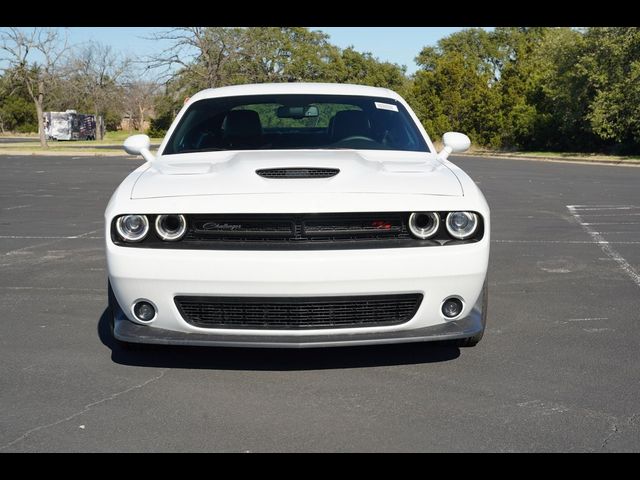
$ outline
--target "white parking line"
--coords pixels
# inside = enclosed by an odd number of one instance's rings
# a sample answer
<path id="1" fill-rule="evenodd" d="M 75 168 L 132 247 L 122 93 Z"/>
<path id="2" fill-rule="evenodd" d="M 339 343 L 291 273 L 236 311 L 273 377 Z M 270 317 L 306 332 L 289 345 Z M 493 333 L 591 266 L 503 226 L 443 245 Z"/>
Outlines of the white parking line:
<path id="1" fill-rule="evenodd" d="M 600 243 L 600 242 L 589 241 L 555 240 L 520 240 L 498 239 L 492 239 L 491 243 L 519 244 L 587 244 Z M 614 244 L 635 245 L 640 243 L 640 241 L 617 241 L 611 242 L 603 240 L 601 243 Z"/>
<path id="2" fill-rule="evenodd" d="M 566 205 L 569 211 L 592 239 L 594 243 L 598 244 L 605 254 L 614 260 L 619 266 L 631 279 L 640 288 L 640 274 L 628 263 L 624 257 L 611 246 L 610 242 L 606 241 L 601 234 L 590 227 L 591 224 L 583 222 L 582 218 L 575 205 Z"/>
<path id="3" fill-rule="evenodd" d="M 20 205 L 9 207 L 4 207 L 3 210 L 11 210 L 25 208 L 32 206 L 31 204 L 26 204 L 28 205 Z"/>
<path id="4" fill-rule="evenodd" d="M 640 222 L 582 222 L 582 225 L 640 225 Z"/>
<path id="5" fill-rule="evenodd" d="M 639 209 L 640 206 L 626 205 L 603 205 L 599 206 L 595 205 L 572 205 L 569 207 L 573 207 L 574 210 L 588 211 L 601 210 L 626 210 Z"/>
<path id="6" fill-rule="evenodd" d="M 625 212 L 623 213 L 618 213 L 598 214 L 593 214 L 589 213 L 585 214 L 586 216 L 593 217 L 607 217 L 636 216 L 640 216 L 640 213 L 629 213 Z M 584 210 L 580 210 L 581 212 Z"/>
<path id="7" fill-rule="evenodd" d="M 593 317 L 591 318 L 576 318 L 566 320 L 569 322 L 576 322 L 593 321 L 608 320 L 608 317 Z"/>
<path id="8" fill-rule="evenodd" d="M 76 238 L 90 238 L 89 235 L 97 233 L 97 232 L 102 230 L 101 227 L 100 229 L 96 229 L 82 234 L 76 236 Z"/>
<path id="9" fill-rule="evenodd" d="M 103 239 L 103 236 L 85 236 L 85 234 L 75 236 L 40 236 L 18 235 L 0 235 L 0 239 L 50 239 L 54 240 L 71 239 Z"/>
<path id="10" fill-rule="evenodd" d="M 105 289 L 91 288 L 83 288 L 75 287 L 71 288 L 67 287 L 48 287 L 26 286 L 0 286 L 0 290 L 25 291 L 62 291 L 85 292 L 90 292 L 103 293 Z"/>

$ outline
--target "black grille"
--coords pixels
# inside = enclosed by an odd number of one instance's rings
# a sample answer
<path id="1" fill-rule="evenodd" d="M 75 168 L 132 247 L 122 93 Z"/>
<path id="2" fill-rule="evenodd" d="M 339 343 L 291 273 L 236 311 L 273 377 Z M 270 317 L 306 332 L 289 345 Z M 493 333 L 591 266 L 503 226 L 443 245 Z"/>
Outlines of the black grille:
<path id="1" fill-rule="evenodd" d="M 184 242 L 209 242 L 239 244 L 301 245 L 319 244 L 330 242 L 356 242 L 369 241 L 378 242 L 386 240 L 411 239 L 404 214 L 393 213 L 349 214 L 335 213 L 337 214 L 245 215 L 192 215 L 189 229 L 184 238 Z"/>
<path id="2" fill-rule="evenodd" d="M 329 168 L 302 168 L 296 167 L 294 168 L 278 168 L 262 169 L 256 170 L 256 173 L 262 177 L 274 179 L 282 179 L 293 178 L 297 179 L 320 178 L 327 178 L 335 176 L 339 173 L 339 169 Z"/>
<path id="3" fill-rule="evenodd" d="M 397 294 L 391 295 L 293 298 L 289 297 L 209 297 L 179 296 L 175 297 L 175 303 L 185 321 L 197 327 L 239 329 L 245 328 L 260 329 L 299 329 L 365 327 L 403 324 L 408 321 L 415 315 L 423 298 L 422 294 Z"/>

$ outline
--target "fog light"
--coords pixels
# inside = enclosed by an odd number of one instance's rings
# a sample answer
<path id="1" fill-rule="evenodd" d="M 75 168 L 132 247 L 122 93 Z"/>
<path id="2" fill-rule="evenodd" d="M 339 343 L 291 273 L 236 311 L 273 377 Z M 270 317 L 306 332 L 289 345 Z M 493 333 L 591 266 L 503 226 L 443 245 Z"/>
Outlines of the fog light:
<path id="1" fill-rule="evenodd" d="M 145 322 L 149 322 L 155 317 L 156 313 L 154 306 L 150 303 L 146 301 L 139 301 L 134 305 L 133 310 L 134 314 L 138 320 Z"/>
<path id="2" fill-rule="evenodd" d="M 442 308 L 442 312 L 445 317 L 449 318 L 453 318 L 458 316 L 462 312 L 463 306 L 462 301 L 457 298 L 449 298 L 444 301 Z"/>

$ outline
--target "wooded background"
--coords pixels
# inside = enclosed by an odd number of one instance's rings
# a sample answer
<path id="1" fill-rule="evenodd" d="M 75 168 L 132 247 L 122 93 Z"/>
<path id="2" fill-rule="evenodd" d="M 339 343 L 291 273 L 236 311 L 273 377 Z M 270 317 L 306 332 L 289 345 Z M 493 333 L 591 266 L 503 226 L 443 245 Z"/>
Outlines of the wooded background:
<path id="1" fill-rule="evenodd" d="M 408 76 L 404 66 L 380 61 L 369 53 L 332 45 L 327 34 L 299 27 L 204 28 L 182 27 L 164 30 L 155 36 L 171 47 L 148 58 L 126 58 L 105 44 L 93 43 L 69 47 L 61 29 L 27 29 L 5 28 L 0 30 L 0 65 L 5 66 L 0 77 L 0 132 L 38 132 L 38 112 L 72 110 L 103 115 L 108 130 L 118 129 L 126 116 L 134 129 L 140 129 L 150 120 L 149 134 L 161 137 L 187 97 L 204 88 L 247 83 L 301 81 L 351 83 L 387 87 L 401 94 L 417 113 L 429 134 L 436 140 L 446 131 L 466 132 L 477 146 L 510 150 L 532 150 L 640 154 L 640 29 L 631 27 L 535 28 L 500 27 L 490 31 L 477 28 L 465 29 L 441 39 L 435 47 L 425 47 L 415 55 L 420 69 Z"/>

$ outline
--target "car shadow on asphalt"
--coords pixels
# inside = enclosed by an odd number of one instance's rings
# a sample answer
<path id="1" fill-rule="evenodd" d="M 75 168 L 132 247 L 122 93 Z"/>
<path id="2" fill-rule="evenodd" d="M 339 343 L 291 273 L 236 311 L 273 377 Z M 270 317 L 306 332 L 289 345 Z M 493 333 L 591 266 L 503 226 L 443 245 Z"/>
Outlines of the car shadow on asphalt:
<path id="1" fill-rule="evenodd" d="M 197 369 L 279 371 L 313 370 L 374 367 L 444 362 L 456 359 L 460 354 L 460 350 L 457 346 L 444 342 L 431 342 L 352 347 L 295 349 L 237 348 L 186 346 L 142 345 L 124 346 L 112 336 L 108 307 L 103 313 L 98 324 L 98 334 L 102 343 L 111 350 L 111 358 L 113 362 L 123 365 L 162 368 L 182 368 Z"/>

